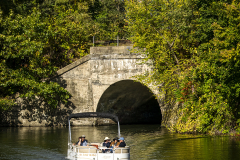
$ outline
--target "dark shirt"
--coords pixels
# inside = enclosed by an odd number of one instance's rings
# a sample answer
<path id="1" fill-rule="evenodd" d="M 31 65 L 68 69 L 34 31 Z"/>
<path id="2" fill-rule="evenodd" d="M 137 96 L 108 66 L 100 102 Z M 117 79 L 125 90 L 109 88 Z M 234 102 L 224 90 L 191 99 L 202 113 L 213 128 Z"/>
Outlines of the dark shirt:
<path id="1" fill-rule="evenodd" d="M 125 147 L 126 145 L 126 143 L 125 142 L 121 142 L 119 145 L 119 147 Z"/>
<path id="2" fill-rule="evenodd" d="M 82 140 L 80 146 L 87 146 L 87 142 L 89 142 L 85 139 L 83 142 Z M 79 141 L 75 143 L 77 144 L 75 145 L 78 145 Z"/>
<path id="3" fill-rule="evenodd" d="M 110 148 L 110 146 L 111 142 L 106 142 L 108 143 L 103 143 L 103 147 L 104 145 L 105 147 Z"/>
<path id="4" fill-rule="evenodd" d="M 110 146 L 111 142 L 107 142 L 106 144 L 104 141 L 103 146 L 104 146 L 108 148 L 110 148 Z M 109 151 L 109 149 L 104 149 L 102 150 L 104 154 L 105 153 Z"/>

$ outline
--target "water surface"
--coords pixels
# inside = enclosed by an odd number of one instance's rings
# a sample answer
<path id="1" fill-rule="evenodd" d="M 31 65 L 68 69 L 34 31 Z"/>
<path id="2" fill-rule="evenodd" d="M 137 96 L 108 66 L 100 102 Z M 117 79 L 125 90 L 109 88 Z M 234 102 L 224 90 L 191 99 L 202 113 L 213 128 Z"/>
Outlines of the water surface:
<path id="1" fill-rule="evenodd" d="M 126 140 L 127 145 L 131 147 L 130 154 L 131 152 L 131 160 L 193 160 L 197 159 L 206 160 L 240 160 L 240 141 L 236 139 L 226 136 L 221 136 L 213 137 L 202 135 L 194 135 L 170 133 L 164 128 L 162 128 L 158 125 L 121 125 L 121 134 Z M 45 127 L 26 127 L 12 128 L 2 127 L 0 130 L 0 159 L 29 159 L 34 160 L 57 159 L 65 159 L 67 152 L 68 128 L 62 127 L 57 128 Z M 112 126 L 102 126 L 94 127 L 90 126 L 72 127 L 72 136 L 73 142 L 77 141 L 78 137 L 84 134 L 89 142 L 98 142 L 103 141 L 104 137 L 108 136 L 108 137 L 113 138 L 117 136 L 117 125 Z"/>

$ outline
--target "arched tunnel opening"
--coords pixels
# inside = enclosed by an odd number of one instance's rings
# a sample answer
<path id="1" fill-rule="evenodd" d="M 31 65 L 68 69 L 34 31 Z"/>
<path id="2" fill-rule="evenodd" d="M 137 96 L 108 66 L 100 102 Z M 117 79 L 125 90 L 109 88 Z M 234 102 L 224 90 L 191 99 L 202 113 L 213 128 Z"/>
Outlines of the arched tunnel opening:
<path id="1" fill-rule="evenodd" d="M 108 87 L 102 95 L 98 103 L 97 112 L 103 112 L 112 113 L 116 114 L 119 118 L 120 124 L 161 124 L 162 116 L 160 108 L 157 100 L 154 95 L 149 88 L 143 85 L 139 82 L 136 82 L 132 80 L 123 80 L 113 84 Z"/>

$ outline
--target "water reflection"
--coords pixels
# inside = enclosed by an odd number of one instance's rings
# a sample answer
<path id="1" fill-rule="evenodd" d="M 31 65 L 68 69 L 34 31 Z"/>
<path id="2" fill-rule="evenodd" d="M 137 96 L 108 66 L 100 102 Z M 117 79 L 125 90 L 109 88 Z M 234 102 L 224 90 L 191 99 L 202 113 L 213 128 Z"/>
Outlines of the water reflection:
<path id="1" fill-rule="evenodd" d="M 212 137 L 200 135 L 192 135 L 174 134 L 170 133 L 164 128 L 162 128 L 158 125 L 121 125 L 121 135 L 125 137 L 127 145 L 131 145 L 131 160 L 178 160 L 182 159 L 186 160 L 199 159 L 210 159 L 223 160 L 230 159 L 232 160 L 240 158 L 240 145 L 239 141 L 228 137 Z M 23 127 L 19 128 L 0 128 L 0 159 L 63 159 L 66 157 L 67 153 L 68 128 L 60 127 L 62 128 L 32 127 Z M 101 142 L 106 136 L 113 138 L 117 136 L 117 125 L 112 126 L 104 126 L 94 127 L 90 126 L 76 127 L 72 127 L 72 136 L 73 142 L 77 141 L 78 137 L 84 134 L 89 142 Z"/>
<path id="2" fill-rule="evenodd" d="M 66 148 L 65 146 L 67 142 L 67 140 L 65 140 L 65 134 L 63 137 L 61 133 L 66 131 L 64 131 L 61 127 L 60 129 L 56 128 L 34 127 L 23 127 L 19 128 L 1 128 L 0 133 L 0 142 L 1 140 L 0 151 L 1 159 L 54 159 L 54 157 L 57 159 L 64 159 L 64 157 L 62 153 L 61 152 Z M 63 140 L 61 141 L 57 140 L 56 137 L 58 137 Z"/>

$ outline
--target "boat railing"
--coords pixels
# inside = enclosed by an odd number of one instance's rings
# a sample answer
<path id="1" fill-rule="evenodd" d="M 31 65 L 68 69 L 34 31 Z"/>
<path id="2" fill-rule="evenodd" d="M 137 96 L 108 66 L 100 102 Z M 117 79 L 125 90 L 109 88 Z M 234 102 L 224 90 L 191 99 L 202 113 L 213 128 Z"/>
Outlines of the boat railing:
<path id="1" fill-rule="evenodd" d="M 110 148 L 98 146 L 94 145 L 92 146 L 83 146 L 73 145 L 69 145 L 69 148 L 67 149 L 70 149 L 77 153 L 103 153 L 102 150 L 103 149 L 110 149 Z M 113 153 L 115 154 L 130 153 L 130 147 L 128 146 L 124 146 L 126 147 L 120 147 L 113 149 Z"/>

